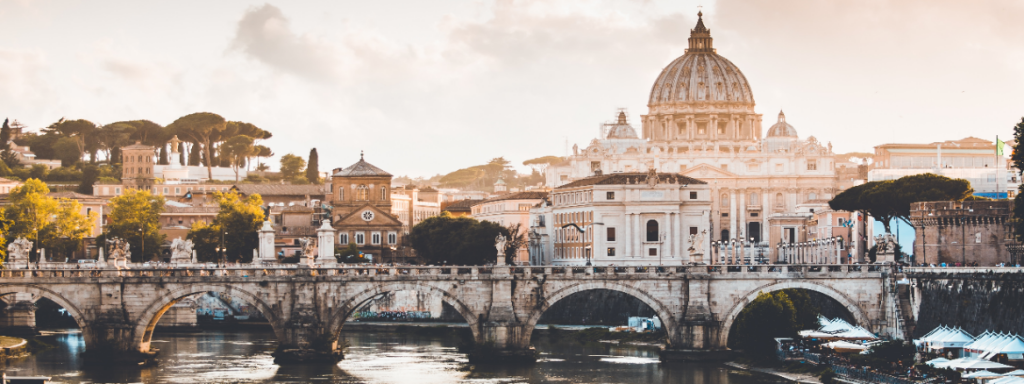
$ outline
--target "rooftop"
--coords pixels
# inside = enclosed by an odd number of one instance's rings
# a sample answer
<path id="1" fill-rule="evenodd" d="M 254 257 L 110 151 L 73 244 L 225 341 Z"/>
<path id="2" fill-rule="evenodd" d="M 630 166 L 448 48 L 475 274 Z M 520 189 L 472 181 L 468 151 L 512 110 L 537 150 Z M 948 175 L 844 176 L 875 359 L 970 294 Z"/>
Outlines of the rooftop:
<path id="1" fill-rule="evenodd" d="M 445 207 L 444 210 L 452 212 L 470 212 L 472 206 L 483 201 L 483 199 L 467 199 L 454 202 Z"/>
<path id="2" fill-rule="evenodd" d="M 622 185 L 643 184 L 647 183 L 648 173 L 616 173 L 606 175 L 592 176 L 566 184 L 555 189 L 564 189 L 595 185 Z M 682 184 L 708 184 L 704 181 L 675 173 L 658 173 L 659 183 Z"/>
<path id="3" fill-rule="evenodd" d="M 365 161 L 361 153 L 361 159 L 356 163 L 335 173 L 333 176 L 342 177 L 380 176 L 392 177 L 392 175 L 381 169 Z"/>
<path id="4" fill-rule="evenodd" d="M 473 206 L 485 203 L 508 200 L 539 200 L 543 199 L 548 196 L 549 192 L 538 192 L 529 191 L 525 192 L 520 192 L 502 195 L 500 196 L 484 200 L 472 200 L 478 202 L 472 205 L 475 205 Z"/>
<path id="5" fill-rule="evenodd" d="M 245 195 L 259 194 L 262 196 L 272 195 L 277 196 L 314 196 L 326 194 L 323 185 L 301 185 L 279 184 L 236 184 L 232 188 Z"/>

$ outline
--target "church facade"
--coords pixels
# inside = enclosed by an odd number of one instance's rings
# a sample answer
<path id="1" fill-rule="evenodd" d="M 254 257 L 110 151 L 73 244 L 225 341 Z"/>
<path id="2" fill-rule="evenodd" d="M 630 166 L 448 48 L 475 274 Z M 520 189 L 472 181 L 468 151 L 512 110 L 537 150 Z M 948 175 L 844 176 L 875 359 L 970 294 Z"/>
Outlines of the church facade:
<path id="1" fill-rule="evenodd" d="M 584 149 L 574 146 L 572 155 L 564 162 L 547 168 L 546 180 L 549 187 L 558 188 L 596 175 L 646 173 L 651 170 L 699 179 L 707 183 L 710 198 L 708 242 L 735 239 L 764 244 L 773 250 L 779 242 L 801 242 L 807 240 L 805 222 L 818 210 L 827 209 L 827 201 L 839 191 L 836 169 L 836 158 L 829 143 L 823 143 L 814 137 L 801 138 L 782 112 L 765 134 L 762 128 L 762 116 L 755 111 L 755 103 L 750 84 L 736 65 L 716 52 L 711 35 L 699 14 L 699 19 L 689 38 L 689 49 L 665 68 L 654 82 L 648 101 L 648 114 L 640 116 L 641 128 L 639 135 L 622 110 L 613 121 L 603 125 L 600 137 L 593 139 Z M 778 257 L 772 252 L 772 262 Z"/>
<path id="2" fill-rule="evenodd" d="M 334 169 L 328 191 L 331 208 L 332 223 L 336 236 L 336 244 L 343 248 L 353 243 L 366 255 L 371 255 L 374 262 L 391 262 L 408 260 L 397 260 L 403 253 L 397 252 L 402 240 L 404 223 L 392 214 L 391 183 L 393 175 L 365 161 L 361 154 L 361 160 L 345 169 Z"/>

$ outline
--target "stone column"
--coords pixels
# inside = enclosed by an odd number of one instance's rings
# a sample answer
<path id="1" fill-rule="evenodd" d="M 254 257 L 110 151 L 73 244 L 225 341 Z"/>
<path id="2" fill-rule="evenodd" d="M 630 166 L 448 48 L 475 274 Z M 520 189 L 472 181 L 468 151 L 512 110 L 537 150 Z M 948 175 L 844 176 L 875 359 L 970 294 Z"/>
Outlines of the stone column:
<path id="1" fill-rule="evenodd" d="M 730 202 L 730 227 L 729 238 L 737 238 L 737 207 L 736 194 L 735 190 L 729 190 Z"/>
<path id="2" fill-rule="evenodd" d="M 18 292 L 1 298 L 8 305 L 0 315 L 0 326 L 2 326 L 6 334 L 14 336 L 33 336 L 38 334 L 36 327 L 35 313 L 36 309 L 35 302 L 37 299 L 31 293 Z"/>
<path id="3" fill-rule="evenodd" d="M 318 242 L 317 245 L 318 250 L 317 257 L 314 262 L 319 265 L 331 267 L 337 264 L 337 260 L 334 255 L 334 247 L 335 232 L 329 220 L 323 220 L 321 227 L 317 229 Z M 382 244 L 385 239 L 386 241 L 387 232 L 382 233 Z"/>
<path id="4" fill-rule="evenodd" d="M 644 257 L 643 248 L 643 242 L 645 239 L 645 228 L 642 226 L 640 214 L 634 214 L 633 217 L 634 233 L 635 231 L 634 255 L 637 255 L 637 257 Z"/>
<path id="5" fill-rule="evenodd" d="M 665 239 L 659 239 L 662 243 L 660 252 L 664 252 L 668 254 L 661 254 L 662 260 L 664 260 L 668 257 L 674 257 L 675 256 L 673 244 L 674 236 L 674 229 L 671 213 L 666 212 L 664 215 L 665 227 L 666 227 L 664 231 L 666 235 Z"/>
<path id="6" fill-rule="evenodd" d="M 672 239 L 673 256 L 678 256 L 682 261 L 684 253 L 684 247 L 680 245 L 684 242 L 683 238 L 688 235 L 688 231 L 682 227 L 681 213 L 672 213 L 672 219 L 674 232 L 669 235 Z"/>
<path id="7" fill-rule="evenodd" d="M 738 226 L 744 238 L 743 240 L 747 240 L 751 237 L 749 233 L 748 234 L 749 228 L 747 224 L 746 203 L 747 191 L 748 190 L 744 189 L 739 191 L 739 201 L 738 206 L 739 212 L 737 218 Z"/>
<path id="8" fill-rule="evenodd" d="M 274 242 L 275 234 L 271 224 L 269 221 L 264 221 L 262 226 L 259 231 L 259 263 L 273 263 L 277 262 L 276 254 L 274 246 Z"/>
<path id="9" fill-rule="evenodd" d="M 633 255 L 631 254 L 632 240 L 632 219 L 631 214 L 627 213 L 624 216 L 624 234 L 622 252 L 621 256 L 627 257 Z"/>
<path id="10" fill-rule="evenodd" d="M 770 202 L 769 193 L 770 195 L 770 189 L 764 188 L 760 191 L 762 195 L 762 202 L 761 217 L 762 223 L 761 227 L 762 235 L 761 240 L 767 242 L 771 243 L 770 233 L 769 222 L 768 218 L 771 211 L 769 206 Z"/>

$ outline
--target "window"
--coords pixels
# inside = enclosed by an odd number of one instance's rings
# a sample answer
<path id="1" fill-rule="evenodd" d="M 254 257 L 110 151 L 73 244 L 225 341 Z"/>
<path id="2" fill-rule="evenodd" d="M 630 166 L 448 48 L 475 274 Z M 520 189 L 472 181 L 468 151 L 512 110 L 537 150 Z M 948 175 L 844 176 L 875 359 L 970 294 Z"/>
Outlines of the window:
<path id="1" fill-rule="evenodd" d="M 757 193 L 751 193 L 749 197 L 749 204 L 757 204 L 759 196 Z"/>
<path id="2" fill-rule="evenodd" d="M 750 215 L 752 217 L 758 217 L 759 215 L 759 213 L 757 212 L 751 212 Z"/>
<path id="3" fill-rule="evenodd" d="M 698 134 L 704 135 L 705 133 L 706 135 L 706 129 L 702 127 L 698 128 Z"/>
<path id="4" fill-rule="evenodd" d="M 689 198 L 692 199 L 697 199 L 698 197 L 698 196 L 697 192 L 693 191 L 692 191 L 690 192 L 689 193 Z"/>
<path id="5" fill-rule="evenodd" d="M 808 194 L 808 200 L 815 200 L 817 197 L 816 193 L 812 192 Z"/>
<path id="6" fill-rule="evenodd" d="M 338 241 L 339 245 L 346 246 L 349 244 L 349 237 L 347 233 L 340 233 L 339 235 L 339 239 Z"/>
<path id="7" fill-rule="evenodd" d="M 812 159 L 811 159 L 807 161 L 807 170 L 816 170 L 816 160 Z"/>
<path id="8" fill-rule="evenodd" d="M 607 256 L 615 256 L 615 249 L 614 247 L 611 247 L 607 248 Z"/>
<path id="9" fill-rule="evenodd" d="M 606 200 L 614 200 L 615 198 L 615 192 L 606 192 Z"/>
<path id="10" fill-rule="evenodd" d="M 168 194 L 169 190 L 169 188 L 165 187 L 163 189 L 163 194 Z"/>
<path id="11" fill-rule="evenodd" d="M 722 213 L 721 216 L 724 217 L 729 217 L 729 213 Z"/>
<path id="12" fill-rule="evenodd" d="M 729 238 L 730 233 L 729 230 L 722 230 L 720 240 L 729 240 L 730 236 Z"/>
<path id="13" fill-rule="evenodd" d="M 657 241 L 659 240 L 659 223 L 655 220 L 649 220 L 646 225 L 646 239 L 648 242 Z"/>
<path id="14" fill-rule="evenodd" d="M 338 200 L 344 200 L 344 189 L 343 187 L 339 187 L 338 190 Z"/>
<path id="15" fill-rule="evenodd" d="M 377 245 L 381 244 L 381 233 L 379 232 L 372 232 L 371 235 L 371 244 L 376 245 Z"/>
<path id="16" fill-rule="evenodd" d="M 846 223 L 845 222 L 844 218 L 838 218 L 837 220 L 837 224 L 838 226 L 842 226 Z"/>
<path id="17" fill-rule="evenodd" d="M 748 164 L 747 167 L 748 171 L 758 171 L 760 167 L 759 164 Z"/>
<path id="18" fill-rule="evenodd" d="M 389 232 L 388 235 L 388 244 L 395 245 L 397 244 L 397 233 L 395 232 Z"/>
<path id="19" fill-rule="evenodd" d="M 362 232 L 357 232 L 355 235 L 357 245 L 361 245 L 365 244 L 365 240 L 364 233 Z"/>
<path id="20" fill-rule="evenodd" d="M 657 250 L 657 248 L 649 248 L 648 251 L 649 256 L 656 256 L 658 255 Z"/>
<path id="21" fill-rule="evenodd" d="M 614 227 L 610 227 L 606 229 L 606 240 L 610 242 L 616 241 L 616 232 Z"/>
<path id="22" fill-rule="evenodd" d="M 720 206 L 723 207 L 729 207 L 730 199 L 729 195 L 727 194 L 722 194 L 721 197 L 720 202 Z"/>
<path id="23" fill-rule="evenodd" d="M 365 185 L 359 185 L 356 190 L 356 200 L 359 201 L 364 201 L 368 200 L 368 194 L 369 188 Z"/>
<path id="24" fill-rule="evenodd" d="M 121 193 L 121 188 L 117 187 L 115 187 L 114 190 L 115 195 L 120 195 Z"/>
<path id="25" fill-rule="evenodd" d="M 181 188 L 179 187 L 175 187 L 174 192 L 176 195 L 181 193 Z"/>
<path id="26" fill-rule="evenodd" d="M 383 201 L 386 201 L 388 197 L 387 195 L 387 191 L 386 187 L 381 187 L 381 195 L 380 199 Z"/>
<path id="27" fill-rule="evenodd" d="M 726 128 L 723 126 L 719 126 L 718 129 L 718 134 L 725 134 L 726 132 Z"/>
<path id="28" fill-rule="evenodd" d="M 692 235 L 697 235 L 698 233 L 698 227 L 689 227 L 689 234 Z"/>
<path id="29" fill-rule="evenodd" d="M 86 215 L 87 217 L 91 214 L 92 210 L 91 208 L 87 208 Z"/>

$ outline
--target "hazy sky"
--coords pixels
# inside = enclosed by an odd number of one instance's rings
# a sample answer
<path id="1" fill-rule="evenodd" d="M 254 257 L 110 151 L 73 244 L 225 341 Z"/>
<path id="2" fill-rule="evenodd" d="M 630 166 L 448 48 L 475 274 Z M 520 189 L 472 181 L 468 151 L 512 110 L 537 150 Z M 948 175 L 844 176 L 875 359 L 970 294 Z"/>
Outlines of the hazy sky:
<path id="1" fill-rule="evenodd" d="M 1024 1 L 879 1 L 497 0 L 263 2 L 241 1 L 66 1 L 0 0 L 0 117 L 10 117 L 37 129 L 62 117 L 87 119 L 99 124 L 144 118 L 165 125 L 186 113 L 212 111 L 228 119 L 251 122 L 275 134 L 268 143 L 278 155 L 291 152 L 304 157 L 317 146 L 322 170 L 351 165 L 365 149 L 367 160 L 398 176 L 445 173 L 502 155 L 519 165 L 527 158 L 565 154 L 566 141 L 584 146 L 597 135 L 599 123 L 612 119 L 617 108 L 627 108 L 637 129 L 653 83 L 662 68 L 683 52 L 700 4 L 719 53 L 738 65 L 751 84 L 765 130 L 774 123 L 781 107 L 800 134 L 832 142 L 837 152 L 866 151 L 885 142 L 928 142 L 974 136 L 988 139 L 1012 137 L 1012 127 L 1024 113 Z"/>

